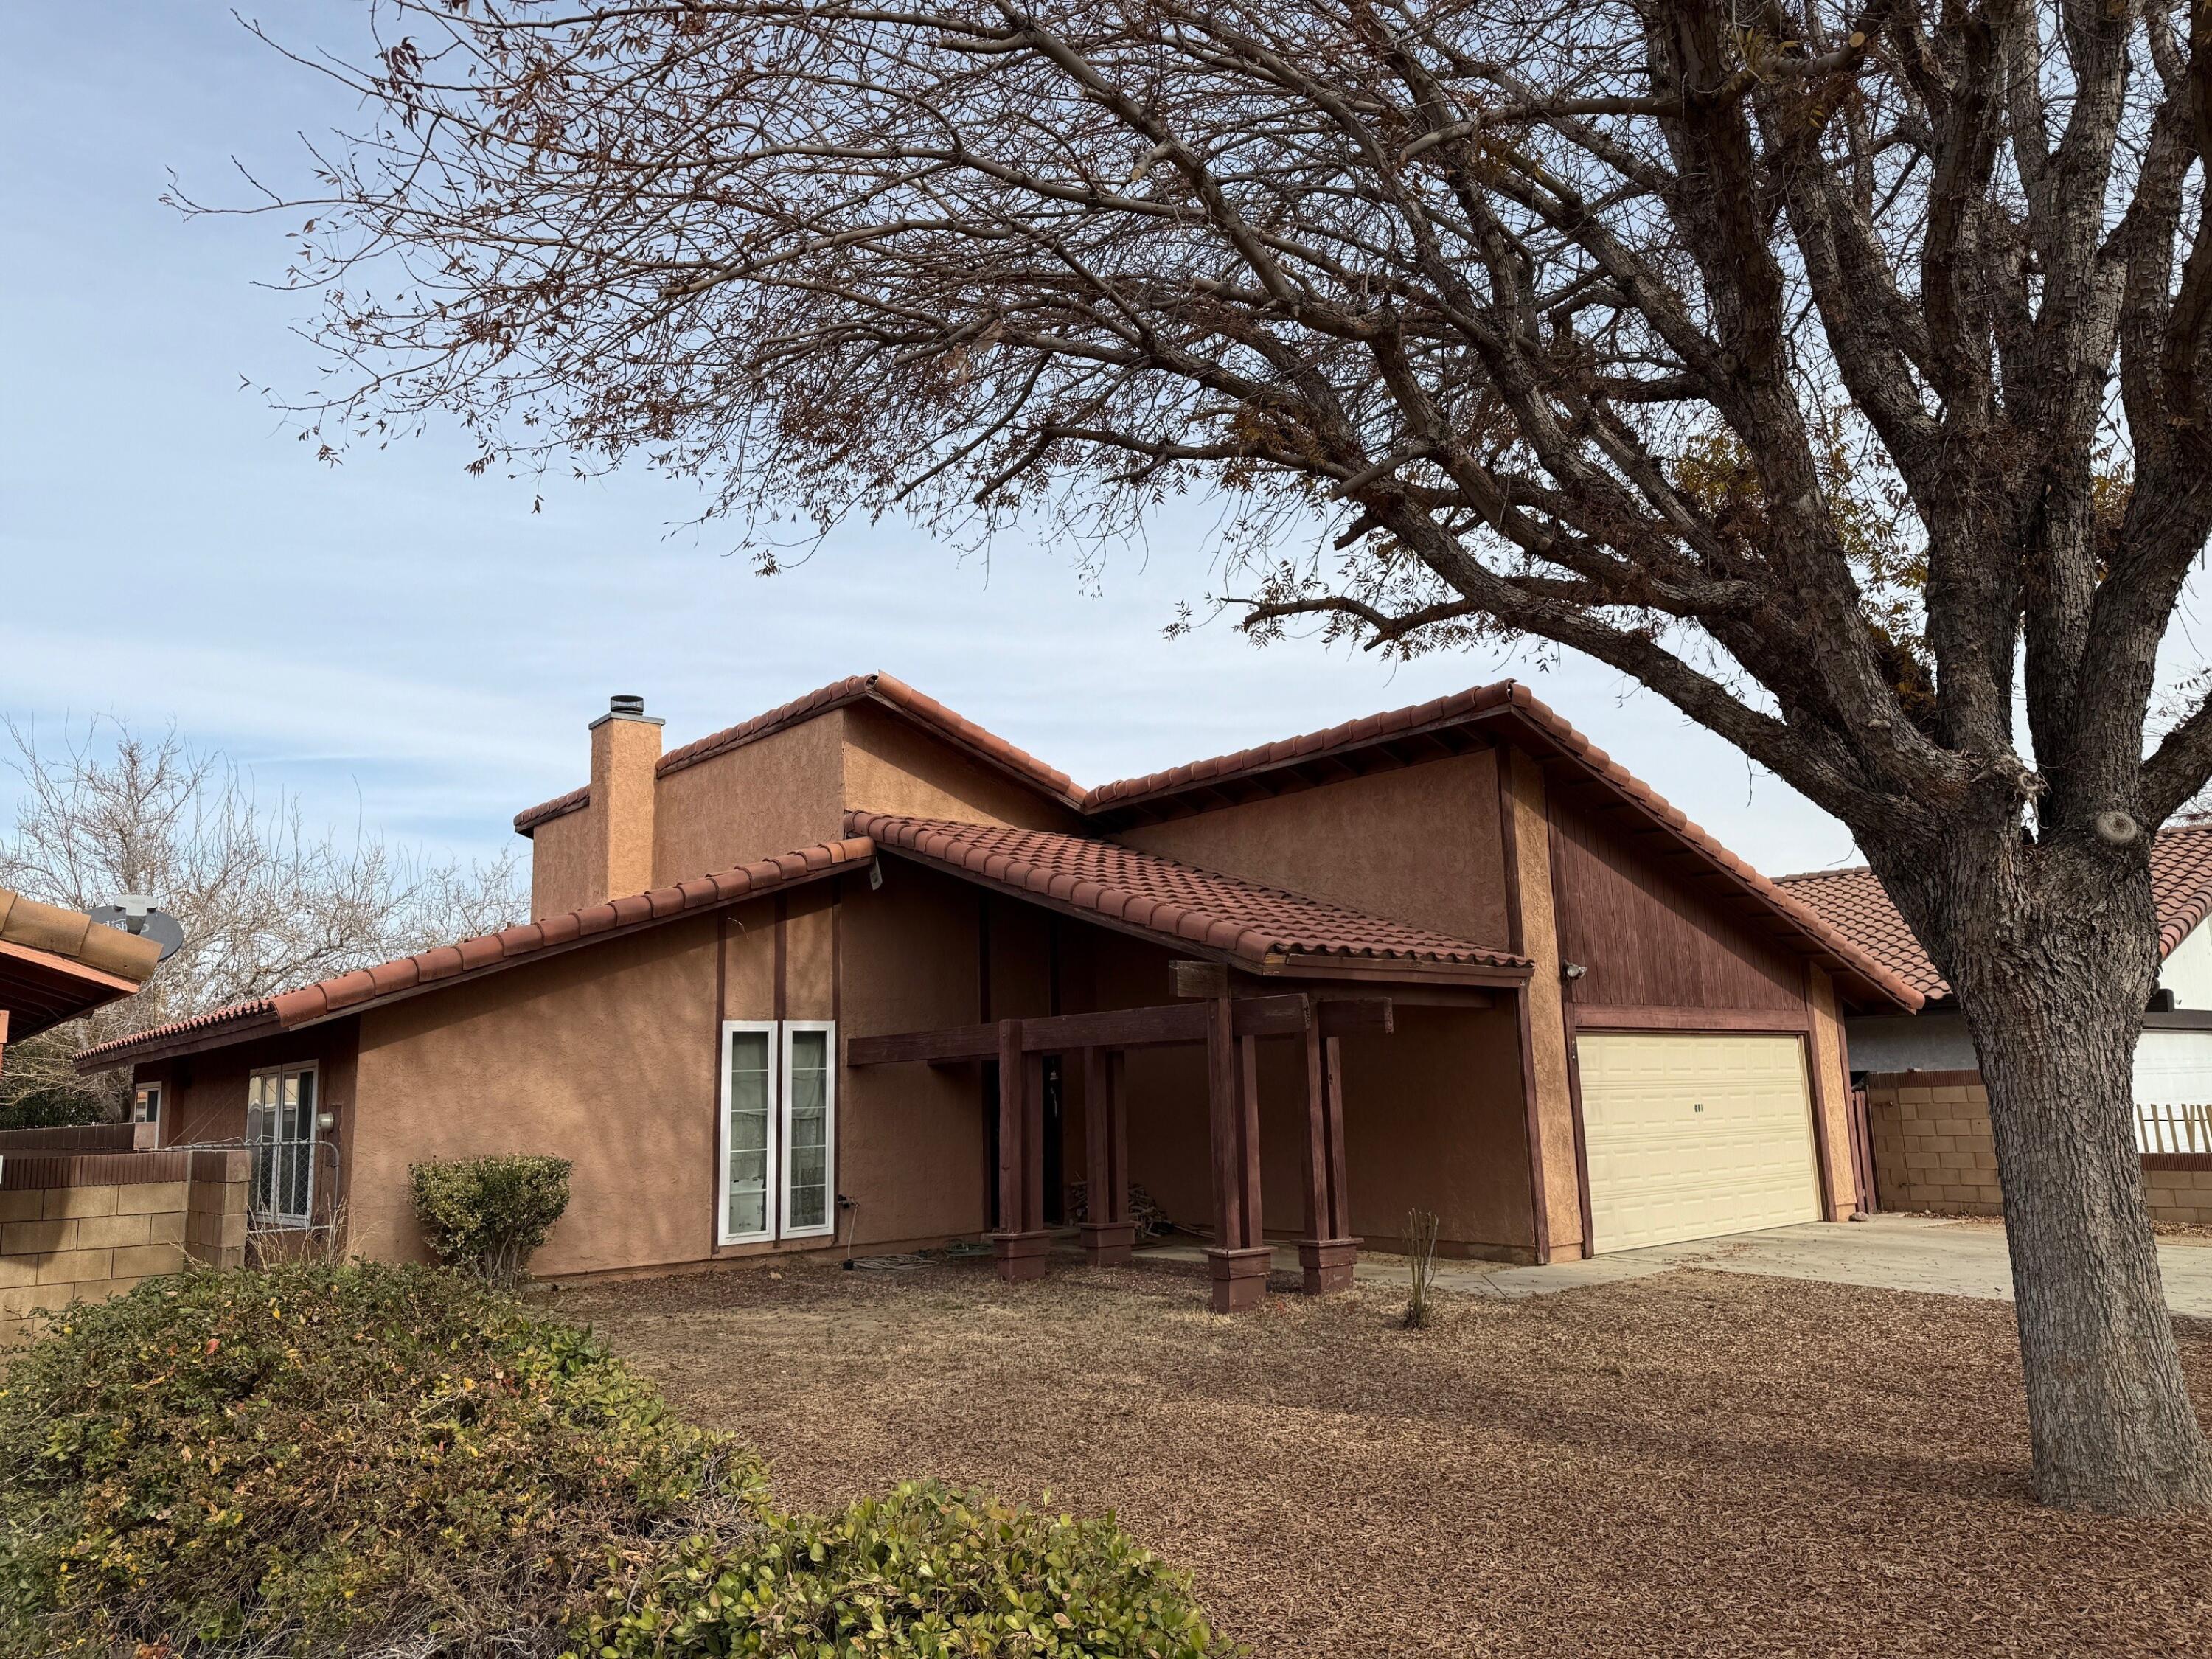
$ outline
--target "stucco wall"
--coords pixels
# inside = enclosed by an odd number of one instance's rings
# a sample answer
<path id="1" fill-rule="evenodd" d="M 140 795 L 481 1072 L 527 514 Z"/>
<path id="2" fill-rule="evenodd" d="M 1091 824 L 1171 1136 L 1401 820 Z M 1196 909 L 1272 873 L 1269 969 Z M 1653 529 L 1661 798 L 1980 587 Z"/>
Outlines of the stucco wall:
<path id="1" fill-rule="evenodd" d="M 653 871 L 655 884 L 668 884 L 842 836 L 842 750 L 848 709 L 833 709 L 805 722 L 659 777 L 655 802 Z"/>
<path id="2" fill-rule="evenodd" d="M 832 1239 L 718 1247 L 714 1241 L 721 1019 L 837 1019 L 842 1037 L 967 1023 L 977 1018 L 977 890 L 915 866 L 892 864 L 878 893 L 862 878 L 814 884 L 790 893 L 611 941 L 362 1016 L 362 1109 L 350 1219 L 354 1247 L 374 1256 L 422 1255 L 406 1194 L 409 1163 L 502 1152 L 544 1152 L 574 1160 L 571 1206 L 532 1266 L 546 1276 L 648 1267 L 778 1250 L 906 1246 L 980 1232 L 985 1222 L 984 1117 L 975 1068 L 908 1066 L 840 1071 L 835 1189 L 858 1200 Z M 1046 1012 L 1045 918 L 1031 908 L 1000 906 L 1011 913 L 996 932 L 1005 1012 Z M 714 1004 L 718 948 L 723 1004 Z"/>
<path id="3" fill-rule="evenodd" d="M 594 902 L 601 844 L 594 804 L 538 825 L 531 835 L 532 912 L 533 919 L 562 914 Z"/>
<path id="4" fill-rule="evenodd" d="M 1480 751 L 1127 830 L 1115 837 L 1138 848 L 1492 945 L 1505 944 L 1507 927 L 1494 757 Z"/>
<path id="5" fill-rule="evenodd" d="M 1402 1243 L 1408 1209 L 1431 1210 L 1439 1217 L 1439 1248 L 1450 1254 L 1529 1261 L 1534 1254 L 1533 1218 L 1516 1029 L 1511 1007 L 1502 1000 L 1490 1010 L 1469 1011 L 1410 1006 L 1397 1008 L 1394 1034 L 1348 1039 L 1344 1042 L 1347 1176 L 1355 1231 L 1376 1245 Z M 1566 1168 L 1571 1190 L 1574 1170 L 1571 1149 Z"/>
<path id="6" fill-rule="evenodd" d="M 934 817 L 1075 833 L 1084 831 L 1077 814 L 881 708 L 861 702 L 845 710 L 842 800 L 845 808 L 900 816 Z"/>
<path id="7" fill-rule="evenodd" d="M 547 1152 L 574 1160 L 572 1203 L 532 1266 L 546 1275 L 695 1261 L 710 1255 L 719 1073 L 719 1023 L 714 1004 L 715 918 L 681 920 L 362 1015 L 349 1221 L 354 1246 L 369 1256 L 409 1258 L 423 1254 L 407 1200 L 409 1163 L 501 1152 Z"/>
<path id="8" fill-rule="evenodd" d="M 976 1066 L 896 1065 L 843 1071 L 839 1188 L 858 1203 L 849 1219 L 854 1238 L 863 1246 L 935 1242 L 981 1232 L 987 1218 L 986 1112 Z M 911 866 L 889 862 L 881 891 L 868 893 L 865 878 L 849 881 L 843 924 L 843 1036 L 875 1036 L 973 1023 L 981 1017 L 978 1004 L 978 891 L 971 886 Z"/>

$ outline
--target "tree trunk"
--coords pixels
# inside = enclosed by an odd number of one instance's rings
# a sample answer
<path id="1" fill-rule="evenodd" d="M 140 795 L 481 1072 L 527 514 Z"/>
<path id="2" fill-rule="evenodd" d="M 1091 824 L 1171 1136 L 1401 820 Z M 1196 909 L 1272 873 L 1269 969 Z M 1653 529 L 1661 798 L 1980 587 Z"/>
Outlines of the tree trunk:
<path id="1" fill-rule="evenodd" d="M 2142 1010 L 2155 981 L 2154 924 L 2146 860 L 2036 849 L 2025 855 L 2042 866 L 2025 881 L 1991 880 L 1991 864 L 2027 875 L 2002 853 L 1960 882 L 1974 897 L 1952 912 L 1952 977 L 1973 1033 L 1989 1096 L 2010 1251 L 2038 1497 L 2059 1508 L 2149 1514 L 2212 1501 L 2212 1465 L 2181 1370 L 2143 1193 L 2134 1126 L 2132 1058 Z"/>

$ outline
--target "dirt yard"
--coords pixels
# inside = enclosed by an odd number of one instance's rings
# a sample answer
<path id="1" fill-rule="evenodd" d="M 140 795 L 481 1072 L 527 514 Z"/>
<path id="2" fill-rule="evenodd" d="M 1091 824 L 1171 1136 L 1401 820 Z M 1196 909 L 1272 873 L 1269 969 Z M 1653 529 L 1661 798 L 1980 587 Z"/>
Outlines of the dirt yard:
<path id="1" fill-rule="evenodd" d="M 1192 1572 L 1218 1626 L 1259 1658 L 1355 1656 L 2212 1654 L 2212 1516 L 2148 1524 L 2051 1514 L 2027 1498 L 2027 1444 L 2010 1308 L 1996 1304 L 1695 1272 L 1509 1303 L 1452 1295 L 1436 1328 L 1408 1333 L 1393 1323 L 1401 1300 L 1378 1288 L 1318 1304 L 1291 1295 L 1234 1321 L 1205 1312 L 1198 1269 L 1158 1262 L 1113 1272 L 1059 1267 L 1042 1285 L 1001 1287 L 983 1262 L 901 1273 L 757 1267 L 562 1292 L 557 1305 L 598 1325 L 690 1415 L 744 1434 L 769 1455 L 783 1501 L 822 1507 L 924 1472 L 1086 1513 L 1113 1510 L 1138 1536 Z M 2185 1343 L 2199 1400 L 2212 1399 L 2212 1331 L 2192 1330 Z"/>

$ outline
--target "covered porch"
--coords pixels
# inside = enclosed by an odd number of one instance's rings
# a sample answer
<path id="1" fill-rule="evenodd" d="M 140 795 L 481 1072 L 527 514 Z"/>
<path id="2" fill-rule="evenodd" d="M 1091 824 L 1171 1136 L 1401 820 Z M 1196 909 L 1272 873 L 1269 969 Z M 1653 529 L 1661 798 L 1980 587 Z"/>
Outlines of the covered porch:
<path id="1" fill-rule="evenodd" d="M 1079 1228 L 1085 1261 L 1114 1266 L 1129 1260 L 1138 1229 L 1131 1213 L 1127 1059 L 1134 1052 L 1190 1046 L 1203 1051 L 1212 1243 L 1206 1250 L 1215 1310 L 1234 1313 L 1260 1303 L 1272 1259 L 1262 1194 L 1261 1044 L 1279 1044 L 1293 1054 L 1303 1089 L 1299 1149 L 1303 1223 L 1297 1245 L 1305 1292 L 1320 1296 L 1349 1289 L 1361 1240 L 1352 1231 L 1341 1042 L 1348 1035 L 1388 1036 L 1395 1023 L 1389 999 L 1318 991 L 1270 992 L 1236 981 L 1219 963 L 1177 961 L 1170 964 L 1176 1003 L 997 1021 L 847 1041 L 848 1066 L 997 1065 L 997 1229 L 988 1235 L 1001 1276 L 1012 1281 L 1043 1276 L 1052 1234 L 1046 1223 L 1046 1075 L 1048 1059 L 1083 1077 L 1086 1215 Z"/>

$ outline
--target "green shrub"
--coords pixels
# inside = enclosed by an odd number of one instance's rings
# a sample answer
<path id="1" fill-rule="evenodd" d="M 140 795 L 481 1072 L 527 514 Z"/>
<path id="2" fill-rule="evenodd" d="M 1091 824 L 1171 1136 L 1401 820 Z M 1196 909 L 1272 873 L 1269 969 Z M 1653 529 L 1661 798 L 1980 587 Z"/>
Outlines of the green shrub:
<path id="1" fill-rule="evenodd" d="M 70 1312 L 0 1376 L 0 1647 L 15 1653 L 130 1651 L 133 1641 L 191 1653 L 544 1653 L 614 1549 L 633 1547 L 666 1517 L 745 1514 L 765 1498 L 758 1462 L 666 1414 L 659 1396 L 580 1329 L 537 1318 L 510 1297 L 451 1273 L 419 1267 L 293 1263 L 149 1280 L 125 1297 Z"/>
<path id="2" fill-rule="evenodd" d="M 1049 1516 L 928 1482 L 915 1482 L 826 1518 L 766 1515 L 741 1537 L 719 1546 L 701 1536 L 631 1553 L 614 1565 L 575 1631 L 571 1659 L 690 1659 L 695 1656 L 909 1656 L 969 1659 L 1185 1659 L 1222 1652 L 1191 1600 L 1188 1582 L 1130 1540 L 1111 1521 Z"/>
<path id="3" fill-rule="evenodd" d="M 409 1170 L 414 1211 L 431 1250 L 446 1264 L 502 1285 L 520 1279 L 528 1259 L 566 1208 L 569 1196 L 570 1161 L 549 1156 L 511 1155 L 413 1164 Z"/>
<path id="4" fill-rule="evenodd" d="M 89 1126 L 107 1121 L 103 1103 L 94 1095 L 50 1088 L 29 1091 L 0 1105 L 0 1130 Z"/>

